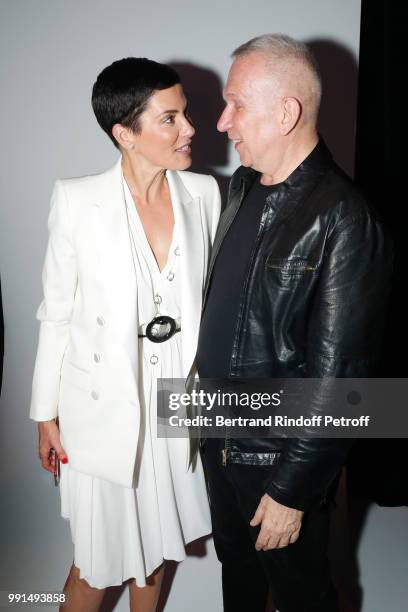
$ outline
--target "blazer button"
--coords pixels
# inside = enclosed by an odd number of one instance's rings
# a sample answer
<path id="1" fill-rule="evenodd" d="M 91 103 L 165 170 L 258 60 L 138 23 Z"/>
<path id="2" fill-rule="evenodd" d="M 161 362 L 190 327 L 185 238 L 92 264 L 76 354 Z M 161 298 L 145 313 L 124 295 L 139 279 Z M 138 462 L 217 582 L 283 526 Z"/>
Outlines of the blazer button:
<path id="1" fill-rule="evenodd" d="M 172 281 L 174 279 L 175 275 L 173 272 L 169 272 L 167 276 L 167 280 L 170 281 Z"/>
<path id="2" fill-rule="evenodd" d="M 156 365 L 157 364 L 159 360 L 157 356 L 156 355 L 152 355 L 150 358 L 150 362 L 152 365 Z"/>
<path id="3" fill-rule="evenodd" d="M 105 322 L 105 321 L 102 316 L 98 316 L 96 319 L 98 325 L 100 326 L 104 326 Z"/>
<path id="4" fill-rule="evenodd" d="M 95 363 L 99 363 L 101 359 L 100 355 L 97 353 L 95 353 L 93 357 Z"/>
<path id="5" fill-rule="evenodd" d="M 96 391 L 92 391 L 91 394 L 92 399 L 97 400 L 99 399 L 99 395 Z"/>

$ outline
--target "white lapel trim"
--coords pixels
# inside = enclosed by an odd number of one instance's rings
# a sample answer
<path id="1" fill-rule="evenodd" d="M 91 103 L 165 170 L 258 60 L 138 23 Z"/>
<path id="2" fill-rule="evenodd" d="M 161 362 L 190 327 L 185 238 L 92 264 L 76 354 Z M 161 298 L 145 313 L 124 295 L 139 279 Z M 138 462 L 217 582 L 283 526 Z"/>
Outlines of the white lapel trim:
<path id="1" fill-rule="evenodd" d="M 180 266 L 182 294 L 181 299 L 182 356 L 183 370 L 183 376 L 187 377 L 195 356 L 198 338 L 202 301 L 202 293 L 205 271 L 205 244 L 203 230 L 201 203 L 200 197 L 193 197 L 189 192 L 183 182 L 182 177 L 183 173 L 169 170 L 166 173 L 170 190 L 176 224 L 178 228 L 179 244 L 181 257 Z"/>
<path id="2" fill-rule="evenodd" d="M 128 353 L 132 358 L 132 368 L 137 374 L 137 289 L 123 191 L 121 157 L 115 165 L 101 176 L 101 193 L 97 201 L 100 221 L 99 242 L 101 273 L 110 289 L 110 300 L 117 324 L 117 340 L 125 344 Z M 197 345 L 202 303 L 202 294 L 205 275 L 206 248 L 203 230 L 201 199 L 190 194 L 182 180 L 182 172 L 167 170 L 166 175 L 168 181 L 179 240 L 181 285 L 182 364 L 183 376 L 187 377 L 194 359 Z"/>
<path id="3" fill-rule="evenodd" d="M 116 164 L 101 176 L 100 191 L 99 198 L 96 202 L 99 219 L 99 230 L 100 274 L 109 294 L 108 298 L 114 321 L 114 327 L 115 341 L 123 346 L 130 357 L 133 372 L 137 377 L 138 359 L 138 352 L 137 329 L 138 323 L 137 300 L 137 288 L 123 189 L 121 159 L 120 157 Z"/>

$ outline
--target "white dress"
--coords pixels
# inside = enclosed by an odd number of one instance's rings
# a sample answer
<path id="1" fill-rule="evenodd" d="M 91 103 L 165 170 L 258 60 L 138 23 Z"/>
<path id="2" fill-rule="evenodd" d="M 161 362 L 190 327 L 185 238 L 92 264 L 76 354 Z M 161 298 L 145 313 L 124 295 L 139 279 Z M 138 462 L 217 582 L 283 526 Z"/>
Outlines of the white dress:
<path id="1" fill-rule="evenodd" d="M 137 449 L 135 488 L 128 488 L 72 470 L 68 464 L 61 466 L 61 515 L 69 520 L 74 547 L 74 563 L 79 568 L 81 578 L 85 578 L 92 587 L 101 588 L 119 584 L 130 578 L 135 578 L 137 586 L 145 586 L 147 577 L 166 559 L 180 561 L 185 558 L 185 544 L 211 532 L 211 523 L 202 465 L 199 460 L 194 471 L 186 470 L 187 440 L 180 438 L 157 438 L 156 395 L 156 381 L 157 377 L 172 378 L 181 377 L 181 331 L 165 342 L 155 344 L 146 338 L 134 340 L 139 343 L 139 393 L 141 412 L 141 427 Z M 139 325 L 147 324 L 158 313 L 178 319 L 180 315 L 180 291 L 178 270 L 180 258 L 184 256 L 177 244 L 177 227 L 175 226 L 167 264 L 160 273 L 128 187 L 123 179 L 129 223 L 132 239 L 135 270 L 137 276 Z"/>

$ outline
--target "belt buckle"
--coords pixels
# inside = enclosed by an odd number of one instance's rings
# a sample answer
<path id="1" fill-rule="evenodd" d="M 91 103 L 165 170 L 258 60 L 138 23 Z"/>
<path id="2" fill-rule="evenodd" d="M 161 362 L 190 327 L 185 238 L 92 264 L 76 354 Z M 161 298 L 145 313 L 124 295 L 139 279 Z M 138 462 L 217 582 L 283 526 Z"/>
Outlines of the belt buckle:
<path id="1" fill-rule="evenodd" d="M 169 316 L 163 315 L 159 315 L 154 318 L 146 327 L 146 337 L 152 342 L 157 343 L 161 343 L 166 341 L 172 337 L 176 332 L 176 328 L 177 328 L 175 319 Z M 156 325 L 162 326 L 167 325 L 169 326 L 169 330 L 163 334 L 153 331 Z"/>

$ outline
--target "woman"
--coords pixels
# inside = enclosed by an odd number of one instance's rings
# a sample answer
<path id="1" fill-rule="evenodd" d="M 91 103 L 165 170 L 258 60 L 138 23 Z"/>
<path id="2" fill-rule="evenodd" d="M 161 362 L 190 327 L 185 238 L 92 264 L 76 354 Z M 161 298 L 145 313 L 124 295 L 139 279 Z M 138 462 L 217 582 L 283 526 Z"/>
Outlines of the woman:
<path id="1" fill-rule="evenodd" d="M 56 181 L 49 221 L 50 236 L 43 274 L 44 298 L 37 315 L 41 322 L 40 337 L 34 375 L 31 418 L 39 422 L 39 453 L 44 469 L 54 471 L 52 448 L 62 462 L 60 487 L 62 515 L 69 520 L 75 550 L 74 561 L 64 589 L 70 596 L 64 612 L 98 610 L 104 588 L 130 579 L 130 610 L 155 611 L 165 559 L 183 560 L 184 544 L 211 532 L 206 492 L 201 464 L 188 468 L 188 440 L 166 439 L 156 437 L 156 378 L 186 377 L 194 360 L 200 316 L 202 291 L 211 245 L 219 218 L 220 198 L 215 179 L 183 171 L 191 165 L 191 140 L 195 131 L 186 112 L 186 103 L 178 75 L 169 67 L 146 59 L 128 58 L 113 63 L 99 74 L 93 89 L 92 103 L 98 122 L 122 154 L 113 168 L 99 175 Z M 171 317 L 149 325 L 156 317 Z"/>

